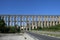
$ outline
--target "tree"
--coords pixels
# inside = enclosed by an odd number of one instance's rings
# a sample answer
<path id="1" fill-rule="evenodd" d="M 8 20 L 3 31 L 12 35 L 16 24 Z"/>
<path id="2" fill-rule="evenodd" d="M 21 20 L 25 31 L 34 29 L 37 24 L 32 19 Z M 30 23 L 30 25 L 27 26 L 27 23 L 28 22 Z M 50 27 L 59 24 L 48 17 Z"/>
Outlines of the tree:
<path id="1" fill-rule="evenodd" d="M 3 19 L 1 19 L 0 22 L 0 27 L 5 27 L 6 24 L 5 23 Z"/>
<path id="2" fill-rule="evenodd" d="M 2 20 L 0 16 L 0 31 L 3 32 L 4 32 L 5 28 L 5 24 L 6 25 L 4 20 L 3 19 Z"/>

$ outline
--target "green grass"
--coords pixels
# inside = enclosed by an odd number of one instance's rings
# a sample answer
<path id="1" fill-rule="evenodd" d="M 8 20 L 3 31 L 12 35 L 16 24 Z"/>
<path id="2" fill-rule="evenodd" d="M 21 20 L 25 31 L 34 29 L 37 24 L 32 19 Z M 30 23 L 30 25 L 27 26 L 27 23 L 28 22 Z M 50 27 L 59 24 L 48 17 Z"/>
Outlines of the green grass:
<path id="1" fill-rule="evenodd" d="M 39 30 L 50 31 L 60 31 L 60 24 L 57 25 L 48 27 L 42 27 L 44 28 L 39 27 L 36 29 L 33 30 Z"/>

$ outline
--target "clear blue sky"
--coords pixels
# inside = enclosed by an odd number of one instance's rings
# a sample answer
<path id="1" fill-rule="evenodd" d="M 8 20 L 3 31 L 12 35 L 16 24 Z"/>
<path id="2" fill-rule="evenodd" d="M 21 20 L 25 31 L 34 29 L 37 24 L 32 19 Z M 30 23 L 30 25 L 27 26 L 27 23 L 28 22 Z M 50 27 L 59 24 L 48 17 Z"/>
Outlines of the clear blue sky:
<path id="1" fill-rule="evenodd" d="M 24 15 L 22 14 L 27 15 L 60 15 L 60 0 L 0 0 L 0 14 L 15 14 L 20 15 L 18 14 Z"/>

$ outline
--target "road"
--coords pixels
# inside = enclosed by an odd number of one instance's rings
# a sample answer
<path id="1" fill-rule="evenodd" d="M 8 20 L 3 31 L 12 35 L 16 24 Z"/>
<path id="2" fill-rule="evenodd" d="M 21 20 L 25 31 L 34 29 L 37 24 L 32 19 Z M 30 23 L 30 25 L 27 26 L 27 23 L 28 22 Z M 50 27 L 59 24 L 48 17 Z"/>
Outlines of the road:
<path id="1" fill-rule="evenodd" d="M 29 34 L 30 34 L 30 35 L 35 37 L 36 38 L 40 40 L 60 40 L 60 38 L 58 38 L 47 36 L 34 33 L 30 32 L 25 32 Z"/>

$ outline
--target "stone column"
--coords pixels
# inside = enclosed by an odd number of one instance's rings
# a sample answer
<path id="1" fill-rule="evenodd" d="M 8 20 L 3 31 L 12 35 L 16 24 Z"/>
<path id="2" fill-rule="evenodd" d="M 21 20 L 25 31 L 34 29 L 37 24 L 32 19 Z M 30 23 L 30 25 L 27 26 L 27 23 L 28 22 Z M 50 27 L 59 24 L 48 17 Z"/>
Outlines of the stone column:
<path id="1" fill-rule="evenodd" d="M 49 21 L 47 21 L 47 27 L 49 27 Z"/>
<path id="2" fill-rule="evenodd" d="M 22 16 L 20 16 L 20 27 L 22 27 Z"/>
<path id="3" fill-rule="evenodd" d="M 1 20 L 2 18 L 5 22 L 6 24 L 6 19 L 5 21 L 6 17 L 7 16 L 2 16 Z"/>
<path id="4" fill-rule="evenodd" d="M 7 24 L 7 20 L 5 19 L 7 19 L 5 15 L 4 17 L 3 21 L 4 19 L 6 26 Z"/>
<path id="5" fill-rule="evenodd" d="M 37 19 L 36 20 L 34 23 L 35 23 L 35 27 L 37 30 L 38 24 L 38 23 Z M 34 18 L 36 18 L 38 17 L 36 15 Z"/>
<path id="6" fill-rule="evenodd" d="M 4 19 L 5 22 L 7 22 L 7 16 L 5 16 Z"/>
<path id="7" fill-rule="evenodd" d="M 12 16 L 10 16 L 10 23 L 11 21 L 10 25 L 12 26 L 13 25 L 12 20 Z"/>
<path id="8" fill-rule="evenodd" d="M 59 23 L 60 25 L 60 15 L 58 18 Z"/>
<path id="9" fill-rule="evenodd" d="M 58 23 L 58 17 L 57 15 L 55 19 L 57 19 L 55 21 L 55 25 L 59 24 Z"/>
<path id="10" fill-rule="evenodd" d="M 0 16 L 2 17 L 0 18 L 4 20 L 4 16 Z"/>
<path id="11" fill-rule="evenodd" d="M 54 17 L 56 16 L 53 16 L 53 25 L 54 27 L 55 23 Z"/>
<path id="12" fill-rule="evenodd" d="M 52 26 L 52 16 L 50 16 L 50 26 Z"/>
<path id="13" fill-rule="evenodd" d="M 40 21 L 40 16 L 38 16 L 38 26 L 39 28 L 41 24 Z"/>
<path id="14" fill-rule="evenodd" d="M 31 24 L 30 26 L 31 21 L 29 19 L 29 31 L 31 31 Z M 30 19 L 30 16 L 29 17 Z"/>
<path id="15" fill-rule="evenodd" d="M 46 27 L 46 20 L 47 16 L 44 16 L 44 27 Z"/>
<path id="16" fill-rule="evenodd" d="M 32 29 L 34 29 L 34 16 L 32 16 Z"/>
<path id="17" fill-rule="evenodd" d="M 27 31 L 29 23 L 28 25 L 28 16 L 26 16 L 26 25 L 27 23 L 26 27 L 26 31 Z"/>
<path id="18" fill-rule="evenodd" d="M 10 26 L 10 16 L 8 16 L 8 26 Z"/>
<path id="19" fill-rule="evenodd" d="M 4 16 L 3 19 L 6 25 L 7 22 L 6 17 L 7 16 Z"/>
<path id="20" fill-rule="evenodd" d="M 41 21 L 41 26 L 43 29 L 43 21 L 42 19 Z M 42 17 L 41 15 L 41 20 L 42 18 Z"/>
<path id="21" fill-rule="evenodd" d="M 22 24 L 23 30 L 24 32 L 24 16 L 22 16 L 22 20 L 23 18 L 22 22 L 23 26 Z"/>
<path id="22" fill-rule="evenodd" d="M 47 20 L 47 27 L 49 27 L 49 20 Z M 48 19 L 49 19 L 48 15 L 47 18 Z"/>
<path id="23" fill-rule="evenodd" d="M 14 16 L 14 26 L 16 26 L 16 16 Z"/>
<path id="24" fill-rule="evenodd" d="M 14 16 L 12 16 L 12 24 L 10 25 L 14 26 Z"/>
<path id="25" fill-rule="evenodd" d="M 18 17 L 20 16 L 16 16 L 17 20 L 16 19 L 17 25 L 19 25 L 19 22 Z"/>

